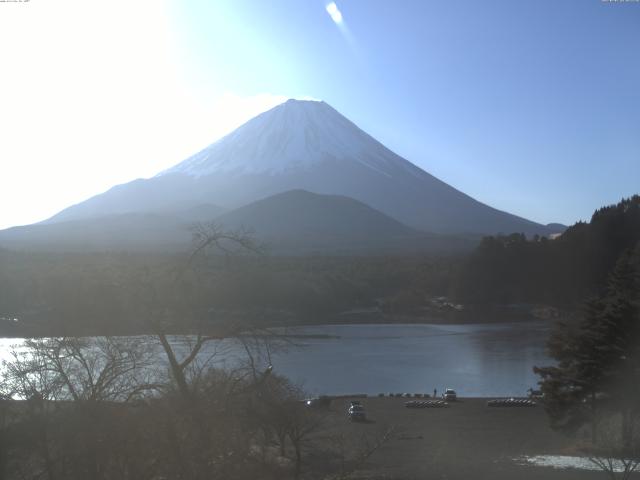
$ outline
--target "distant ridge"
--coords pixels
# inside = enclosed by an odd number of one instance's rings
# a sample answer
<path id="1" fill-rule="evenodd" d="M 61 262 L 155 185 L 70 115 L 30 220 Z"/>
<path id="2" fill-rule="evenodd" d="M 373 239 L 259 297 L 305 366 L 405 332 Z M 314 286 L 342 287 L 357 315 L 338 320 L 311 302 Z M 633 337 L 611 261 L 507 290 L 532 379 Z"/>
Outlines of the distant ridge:
<path id="1" fill-rule="evenodd" d="M 192 246 L 190 227 L 196 222 L 214 222 L 229 230 L 249 230 L 256 241 L 269 247 L 267 252 L 279 255 L 319 253 L 328 254 L 367 254 L 413 252 L 454 252 L 471 249 L 479 238 L 453 238 L 416 231 L 356 200 L 344 196 L 316 194 L 302 190 L 293 190 L 265 198 L 223 214 L 215 206 L 207 205 L 174 214 L 136 213 L 115 214 L 101 217 L 40 224 L 0 231 L 0 245 L 15 249 L 55 251 L 67 252 L 74 251 L 188 251 Z"/>
<path id="2" fill-rule="evenodd" d="M 140 179 L 121 185 L 64 210 L 37 226 L 56 226 L 50 229 L 25 227 L 0 232 L 0 245 L 34 245 L 45 242 L 44 236 L 49 235 L 50 247 L 99 245 L 123 248 L 143 243 L 145 225 L 155 246 L 181 244 L 186 225 L 195 221 L 220 217 L 230 224 L 248 221 L 265 236 L 273 238 L 278 234 L 279 243 L 284 244 L 284 233 L 289 233 L 298 243 L 322 240 L 333 249 L 338 241 L 369 246 L 384 239 L 430 234 L 469 237 L 491 234 L 519 233 L 549 235 L 567 228 L 559 224 L 542 225 L 487 206 L 444 183 L 391 151 L 324 102 L 289 100 L 249 121 L 228 135 L 184 161 L 150 179 Z M 317 226 L 313 234 L 304 236 L 301 227 L 308 221 L 306 227 Z M 298 223 L 281 223 L 295 217 Z M 261 209 L 268 213 L 261 216 L 254 213 Z M 159 238 L 158 228 L 165 232 Z M 81 239 L 83 228 L 86 238 Z"/>

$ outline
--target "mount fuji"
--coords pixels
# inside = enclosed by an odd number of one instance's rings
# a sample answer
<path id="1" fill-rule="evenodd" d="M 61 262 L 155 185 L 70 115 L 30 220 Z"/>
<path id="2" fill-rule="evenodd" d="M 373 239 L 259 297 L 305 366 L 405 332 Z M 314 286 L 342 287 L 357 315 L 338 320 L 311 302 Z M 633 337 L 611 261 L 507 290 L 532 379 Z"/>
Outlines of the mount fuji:
<path id="1" fill-rule="evenodd" d="M 290 100 L 255 117 L 231 133 L 175 166 L 148 179 L 140 179 L 118 186 L 64 210 L 37 226 L 42 237 L 47 226 L 64 231 L 64 224 L 73 225 L 80 232 L 83 221 L 95 225 L 102 218 L 109 218 L 112 224 L 121 215 L 131 224 L 131 215 L 153 216 L 155 224 L 161 223 L 159 215 L 177 226 L 193 220 L 220 218 L 233 224 L 234 211 L 243 206 L 241 218 L 257 218 L 246 210 L 273 195 L 291 191 L 304 191 L 319 195 L 313 202 L 332 201 L 335 208 L 336 196 L 361 203 L 363 207 L 377 212 L 368 219 L 385 217 L 386 225 L 398 224 L 398 230 L 436 234 L 491 234 L 516 232 L 545 235 L 556 232 L 551 228 L 488 206 L 455 189 L 394 153 L 323 101 Z M 0 246 L 8 231 L 16 239 L 16 228 L 0 233 Z M 303 224 L 310 225 L 314 218 L 307 218 Z M 270 219 L 262 217 L 261 224 L 268 224 Z M 342 213 L 338 209 L 333 212 L 338 216 Z M 281 198 L 298 198 L 290 195 Z"/>

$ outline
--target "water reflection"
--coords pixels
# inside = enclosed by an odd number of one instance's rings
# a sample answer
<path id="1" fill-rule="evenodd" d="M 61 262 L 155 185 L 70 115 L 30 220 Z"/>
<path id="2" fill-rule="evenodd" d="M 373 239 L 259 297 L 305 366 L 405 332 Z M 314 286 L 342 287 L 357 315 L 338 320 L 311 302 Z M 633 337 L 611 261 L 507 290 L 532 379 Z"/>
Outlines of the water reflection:
<path id="1" fill-rule="evenodd" d="M 448 387 L 455 388 L 461 396 L 520 396 L 525 394 L 527 389 L 536 385 L 537 380 L 532 371 L 533 365 L 546 365 L 550 361 L 545 353 L 545 342 L 550 328 L 545 322 L 525 323 L 459 325 L 335 325 L 289 328 L 288 333 L 295 335 L 295 346 L 284 351 L 274 352 L 269 359 L 261 358 L 260 363 L 272 363 L 275 372 L 289 377 L 312 394 L 383 393 L 395 392 L 432 393 L 434 388 L 441 392 Z M 202 352 L 204 359 L 216 353 L 213 364 L 228 368 L 236 366 L 246 357 L 240 342 L 228 340 L 209 344 Z M 12 345 L 20 345 L 21 339 L 0 339 L 0 360 L 9 360 Z M 171 337 L 179 352 L 186 346 L 185 337 Z"/>

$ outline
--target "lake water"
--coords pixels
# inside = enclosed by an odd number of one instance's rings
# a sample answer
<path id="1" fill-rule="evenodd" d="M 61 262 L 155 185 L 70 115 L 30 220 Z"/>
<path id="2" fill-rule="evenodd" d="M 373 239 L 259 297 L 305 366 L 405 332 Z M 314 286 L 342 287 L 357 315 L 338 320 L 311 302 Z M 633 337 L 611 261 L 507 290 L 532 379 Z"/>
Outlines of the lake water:
<path id="1" fill-rule="evenodd" d="M 453 388 L 462 396 L 524 396 L 528 388 L 536 386 L 537 379 L 531 370 L 534 365 L 547 365 L 551 362 L 545 353 L 545 344 L 550 325 L 543 322 L 519 323 L 456 325 L 413 324 L 409 325 L 333 325 L 290 328 L 287 333 L 296 335 L 295 346 L 273 355 L 271 359 L 275 372 L 286 376 L 300 384 L 312 395 L 364 393 L 368 394 L 409 392 L 414 393 L 432 393 L 435 387 L 440 393 L 445 388 Z M 7 358 L 11 345 L 19 343 L 20 339 L 0 339 L 0 358 Z M 226 359 L 221 359 L 222 364 L 235 363 L 240 352 L 239 348 L 232 348 Z"/>
<path id="2" fill-rule="evenodd" d="M 276 356 L 273 360 L 275 370 L 302 384 L 312 394 L 329 394 L 364 393 L 371 394 L 395 392 L 432 393 L 435 387 L 440 393 L 445 388 L 454 388 L 461 396 L 502 396 L 525 395 L 528 388 L 536 386 L 537 379 L 531 370 L 534 365 L 548 365 L 550 361 L 545 352 L 545 344 L 549 329 L 548 323 L 533 323 L 454 325 L 343 325 L 299 328 L 297 333 L 334 336 L 339 338 L 320 338 L 302 339 L 300 347 Z"/>

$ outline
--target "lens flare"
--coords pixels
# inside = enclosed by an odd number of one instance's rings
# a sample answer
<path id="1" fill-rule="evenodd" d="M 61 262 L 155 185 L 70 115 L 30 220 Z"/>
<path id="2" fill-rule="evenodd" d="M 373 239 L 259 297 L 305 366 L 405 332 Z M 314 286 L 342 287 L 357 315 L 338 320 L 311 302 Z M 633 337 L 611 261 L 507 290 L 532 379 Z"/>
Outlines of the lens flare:
<path id="1" fill-rule="evenodd" d="M 335 2 L 331 2 L 326 6 L 326 10 L 336 24 L 340 24 L 342 21 L 342 14 L 338 8 Z"/>

